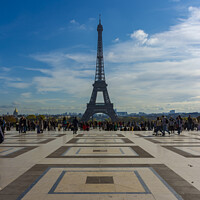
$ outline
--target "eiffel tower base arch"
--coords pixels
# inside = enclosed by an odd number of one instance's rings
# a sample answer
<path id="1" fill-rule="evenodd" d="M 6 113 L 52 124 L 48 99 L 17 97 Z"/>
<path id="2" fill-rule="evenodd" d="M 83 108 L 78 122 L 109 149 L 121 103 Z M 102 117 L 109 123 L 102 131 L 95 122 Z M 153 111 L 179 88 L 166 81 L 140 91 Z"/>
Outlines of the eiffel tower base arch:
<path id="1" fill-rule="evenodd" d="M 117 121 L 117 116 L 113 108 L 113 104 L 112 103 L 108 104 L 98 103 L 92 104 L 88 103 L 90 104 L 87 104 L 87 108 L 85 112 L 82 117 L 82 121 L 86 122 L 87 121 L 91 118 L 90 117 L 97 113 L 103 113 L 109 116 L 113 122 Z"/>

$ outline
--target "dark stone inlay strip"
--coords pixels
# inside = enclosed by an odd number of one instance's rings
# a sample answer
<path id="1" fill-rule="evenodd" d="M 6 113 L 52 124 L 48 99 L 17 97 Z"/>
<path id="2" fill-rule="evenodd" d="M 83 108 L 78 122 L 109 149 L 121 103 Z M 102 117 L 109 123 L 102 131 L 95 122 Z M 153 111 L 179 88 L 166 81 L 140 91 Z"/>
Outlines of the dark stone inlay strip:
<path id="1" fill-rule="evenodd" d="M 93 152 L 107 152 L 107 150 L 93 150 Z"/>
<path id="2" fill-rule="evenodd" d="M 106 146 L 107 147 L 116 148 L 125 147 L 129 147 L 138 154 L 138 156 L 132 155 L 123 155 L 117 156 L 119 155 L 113 156 L 109 156 L 104 155 L 100 156 L 92 155 L 91 156 L 85 155 L 87 156 L 81 155 L 75 155 L 63 156 L 63 155 L 68 149 L 75 146 L 73 146 L 61 146 L 61 147 L 52 153 L 46 158 L 154 158 L 153 156 L 141 148 L 142 147 L 136 146 Z M 105 149 L 105 146 L 90 146 L 88 147 L 91 148 L 104 147 Z M 79 148 L 83 147 L 87 147 L 89 146 L 76 146 L 75 147 Z M 103 152 L 102 150 L 98 151 L 95 152 Z M 93 150 L 94 152 L 96 151 L 94 150 Z"/>
<path id="3" fill-rule="evenodd" d="M 30 169 L 11 183 L 3 189 L 0 192 L 0 199 L 3 200 L 13 200 L 20 196 L 22 193 L 26 194 L 25 191 L 31 187 L 32 183 L 36 182 L 41 175 L 46 172 L 49 168 L 53 167 L 64 168 L 93 168 L 91 167 L 100 168 L 109 168 L 107 167 L 114 168 L 118 167 L 116 168 L 122 167 L 120 168 L 133 167 L 149 167 L 153 169 L 170 187 L 185 200 L 195 200 L 200 199 L 200 191 L 198 190 L 193 186 L 173 171 L 163 164 L 39 164 L 35 165 Z"/>
<path id="4" fill-rule="evenodd" d="M 84 134 L 79 134 L 75 137 L 84 137 Z M 119 137 L 126 137 L 122 134 L 115 134 Z M 97 134 L 97 136 L 104 137 L 102 136 Z M 112 138 L 114 136 L 109 136 Z M 108 137 L 106 136 L 105 136 L 106 138 Z M 87 137 L 89 137 L 88 135 Z M 116 138 L 115 136 L 114 138 Z M 91 137 L 92 137 L 92 136 L 91 135 Z"/>
<path id="5" fill-rule="evenodd" d="M 150 134 L 148 135 L 144 135 L 136 133 L 135 135 L 140 137 L 144 137 L 145 139 L 148 138 L 152 137 L 153 138 L 165 138 L 166 139 L 176 137 L 174 136 L 181 137 L 185 137 L 190 138 L 188 136 L 182 135 L 178 135 L 170 134 L 170 137 L 168 134 L 163 137 L 161 135 L 159 136 L 155 136 L 155 133 L 154 135 Z"/>
<path id="6" fill-rule="evenodd" d="M 120 137 L 126 137 L 122 134 L 117 134 L 119 138 Z"/>
<path id="7" fill-rule="evenodd" d="M 75 137 L 83 137 L 84 134 L 79 134 Z"/>
<path id="8" fill-rule="evenodd" d="M 5 140 L 7 142 L 3 144 L 23 144 L 21 145 L 26 144 L 45 144 L 51 141 L 57 139 L 55 138 L 39 138 L 42 139 L 46 139 L 44 141 L 38 142 L 40 141 L 36 142 L 32 142 L 18 143 L 17 141 L 15 142 L 8 142 Z M 10 140 L 11 139 L 17 139 L 15 138 L 6 138 Z M 29 139 L 37 139 L 35 138 L 26 138 Z"/>
<path id="9" fill-rule="evenodd" d="M 65 134 L 61 134 L 53 135 L 49 135 L 43 134 L 45 135 L 41 134 L 36 134 L 38 135 L 34 134 L 36 135 L 31 135 L 31 138 L 30 136 L 26 137 L 28 135 L 17 135 L 12 137 L 23 138 L 29 139 L 42 138 L 40 139 L 44 138 L 45 139 L 47 137 L 53 137 L 51 138 L 57 137 L 61 137 L 67 135 Z"/>
<path id="10" fill-rule="evenodd" d="M 86 137 L 82 136 L 84 137 L 80 137 L 77 139 L 95 139 L 93 140 L 98 139 L 105 139 L 103 140 L 110 139 L 123 139 L 120 137 L 116 137 L 108 136 L 110 137 L 106 136 L 105 137 L 103 136 L 99 136 L 101 135 L 93 137 L 91 136 Z"/>
<path id="11" fill-rule="evenodd" d="M 190 158 L 200 158 L 200 155 L 193 155 L 182 150 L 175 148 L 176 147 L 200 147 L 200 145 L 192 145 L 194 146 L 190 145 L 183 145 L 169 146 L 163 146 L 165 145 L 161 146 L 176 153 L 185 157 Z"/>
<path id="12" fill-rule="evenodd" d="M 177 144 L 177 142 L 173 142 L 172 140 L 172 142 L 168 141 L 165 141 L 161 142 L 163 141 L 158 141 L 154 139 L 150 138 L 143 138 L 145 139 L 156 144 Z M 194 144 L 199 144 L 200 142 L 200 141 L 198 142 L 193 142 L 189 141 L 187 142 L 178 142 L 178 144 L 189 144 L 187 143 Z M 172 138 L 167 138 L 161 137 L 163 138 L 159 138 L 165 140 L 170 139 Z M 193 138 L 191 139 L 195 139 L 200 140 L 198 138 Z"/>
<path id="13" fill-rule="evenodd" d="M 20 155 L 29 151 L 38 147 L 39 146 L 1 146 L 4 147 L 24 147 L 24 148 L 12 153 L 10 153 L 10 154 L 5 156 L 1 155 L 0 154 L 0 158 L 14 158 Z"/>
<path id="14" fill-rule="evenodd" d="M 120 138 L 126 143 L 133 143 L 130 139 L 126 138 Z"/>
<path id="15" fill-rule="evenodd" d="M 114 184 L 113 177 L 111 176 L 87 176 L 86 183 L 87 184 Z"/>
<path id="16" fill-rule="evenodd" d="M 138 158 L 154 158 L 154 157 L 139 146 L 131 146 L 129 147 L 133 149 L 133 151 L 134 151 L 139 155 Z"/>
<path id="17" fill-rule="evenodd" d="M 73 138 L 66 143 L 69 143 L 74 144 L 75 143 L 80 139 L 77 138 Z"/>

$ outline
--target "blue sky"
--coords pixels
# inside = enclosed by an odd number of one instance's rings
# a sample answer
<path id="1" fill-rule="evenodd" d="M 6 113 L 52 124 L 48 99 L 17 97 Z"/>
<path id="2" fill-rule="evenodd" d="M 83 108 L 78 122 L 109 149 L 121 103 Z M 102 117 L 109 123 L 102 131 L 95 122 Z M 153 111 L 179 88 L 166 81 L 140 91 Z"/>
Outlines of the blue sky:
<path id="1" fill-rule="evenodd" d="M 0 114 L 12 112 L 16 106 L 20 113 L 45 113 L 84 112 L 91 95 L 95 72 L 98 17 L 101 13 L 104 30 L 103 34 L 104 56 L 106 79 L 111 100 L 118 111 L 137 112 L 166 112 L 172 109 L 182 112 L 200 111 L 200 0 L 168 0 L 164 1 L 156 0 L 105 0 L 99 1 L 93 0 L 75 0 L 71 1 L 61 0 L 22 0 L 16 1 L 12 0 L 0 0 Z"/>

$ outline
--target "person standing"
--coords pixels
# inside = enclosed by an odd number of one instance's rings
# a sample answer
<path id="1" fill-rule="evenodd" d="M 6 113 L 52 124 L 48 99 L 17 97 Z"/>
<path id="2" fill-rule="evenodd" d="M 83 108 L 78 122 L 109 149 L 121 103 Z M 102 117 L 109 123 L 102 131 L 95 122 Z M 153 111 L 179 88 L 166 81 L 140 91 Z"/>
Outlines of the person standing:
<path id="1" fill-rule="evenodd" d="M 43 133 L 43 128 L 44 128 L 43 124 L 43 120 L 41 116 L 39 119 L 39 127 L 40 133 Z"/>
<path id="2" fill-rule="evenodd" d="M 19 134 L 23 132 L 23 117 L 21 117 L 19 121 Z"/>
<path id="3" fill-rule="evenodd" d="M 73 134 L 77 134 L 78 128 L 78 121 L 76 117 L 75 117 L 73 121 Z"/>
<path id="4" fill-rule="evenodd" d="M 175 125 L 174 120 L 171 116 L 170 118 L 169 121 L 169 131 L 171 131 L 171 133 L 174 133 L 174 128 L 175 130 L 174 125 Z"/>
<path id="5" fill-rule="evenodd" d="M 192 130 L 192 127 L 193 121 L 190 115 L 189 116 L 187 122 L 188 120 L 188 128 L 187 126 L 188 131 Z"/>
<path id="6" fill-rule="evenodd" d="M 5 134 L 6 122 L 4 116 L 3 118 L 2 122 L 3 120 L 2 131 L 5 136 Z"/>
<path id="7" fill-rule="evenodd" d="M 182 128 L 182 119 L 180 115 L 177 117 L 178 133 L 177 131 L 178 135 L 180 135 Z"/>
<path id="8" fill-rule="evenodd" d="M 40 134 L 40 123 L 38 118 L 36 121 L 36 124 L 37 134 Z"/>
<path id="9" fill-rule="evenodd" d="M 27 121 L 25 117 L 23 117 L 23 132 L 26 133 L 27 129 Z"/>
<path id="10" fill-rule="evenodd" d="M 65 132 L 67 128 L 67 121 L 65 116 L 63 119 L 62 125 L 63 127 L 63 129 Z"/>

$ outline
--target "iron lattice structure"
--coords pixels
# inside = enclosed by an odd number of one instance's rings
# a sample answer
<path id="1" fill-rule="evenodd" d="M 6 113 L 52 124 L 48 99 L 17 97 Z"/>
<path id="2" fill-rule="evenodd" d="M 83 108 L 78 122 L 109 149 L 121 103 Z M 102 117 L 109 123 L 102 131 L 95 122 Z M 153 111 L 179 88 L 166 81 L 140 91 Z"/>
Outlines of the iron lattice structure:
<path id="1" fill-rule="evenodd" d="M 97 27 L 98 34 L 98 38 L 97 53 L 96 66 L 95 81 L 93 85 L 93 89 L 90 101 L 87 105 L 87 107 L 85 113 L 83 114 L 82 121 L 87 121 L 91 118 L 90 117 L 97 113 L 103 113 L 107 115 L 111 118 L 112 121 L 116 121 L 117 120 L 117 116 L 113 108 L 113 104 L 111 103 L 107 89 L 107 85 L 105 79 L 104 65 L 103 54 L 103 48 L 102 37 L 103 27 L 101 23 L 101 19 L 99 19 L 99 23 Z M 103 97 L 104 103 L 96 103 L 97 98 L 97 94 L 98 92 L 102 92 L 103 93 Z"/>

